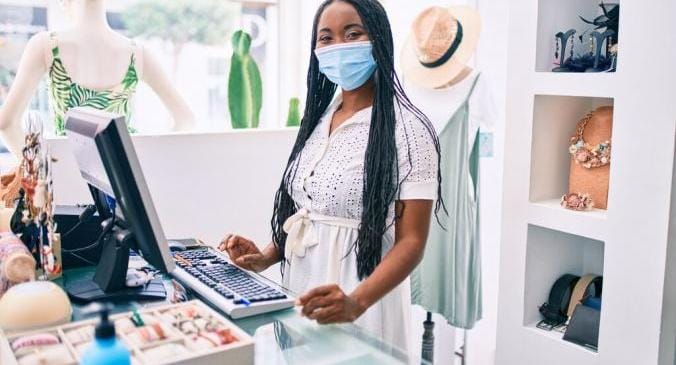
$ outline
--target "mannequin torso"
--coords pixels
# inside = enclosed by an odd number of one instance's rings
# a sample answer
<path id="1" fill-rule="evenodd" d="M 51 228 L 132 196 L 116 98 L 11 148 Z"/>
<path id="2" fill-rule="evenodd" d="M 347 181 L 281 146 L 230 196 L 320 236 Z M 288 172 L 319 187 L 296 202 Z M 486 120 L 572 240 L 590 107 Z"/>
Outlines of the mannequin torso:
<path id="1" fill-rule="evenodd" d="M 97 34 L 84 34 L 79 30 L 71 30 L 55 33 L 55 41 L 50 40 L 47 35 L 47 43 L 44 48 L 45 54 L 45 64 L 51 66 L 53 60 L 52 53 L 52 47 L 58 46 L 60 53 L 60 57 L 64 66 L 73 82 L 93 90 L 107 90 L 115 88 L 119 85 L 128 69 L 132 55 L 133 54 L 136 60 L 135 65 L 139 78 L 142 78 L 143 48 L 137 46 L 129 39 L 114 32 L 96 32 Z"/>

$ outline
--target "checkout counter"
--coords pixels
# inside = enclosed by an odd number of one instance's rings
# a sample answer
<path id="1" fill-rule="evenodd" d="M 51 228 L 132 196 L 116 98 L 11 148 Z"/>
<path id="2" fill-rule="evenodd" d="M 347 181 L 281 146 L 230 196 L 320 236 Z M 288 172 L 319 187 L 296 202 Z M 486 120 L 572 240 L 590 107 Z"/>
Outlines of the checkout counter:
<path id="1" fill-rule="evenodd" d="M 353 365 L 388 364 L 426 364 L 426 362 L 419 362 L 414 356 L 410 357 L 401 350 L 379 340 L 352 324 L 330 325 L 319 325 L 314 322 L 304 318 L 293 308 L 239 319 L 230 320 L 253 338 L 255 343 L 255 365 L 266 365 L 349 364 Z M 167 305 L 165 301 L 145 302 L 118 303 L 114 306 L 113 313 L 121 313 L 154 306 Z M 94 274 L 93 268 L 79 268 L 65 271 L 63 277 L 54 281 L 62 286 L 65 281 L 83 279 Z M 92 314 L 85 314 L 82 306 L 74 304 L 72 321 L 77 321 L 89 318 Z M 165 288 L 171 288 L 170 278 L 165 276 Z"/>

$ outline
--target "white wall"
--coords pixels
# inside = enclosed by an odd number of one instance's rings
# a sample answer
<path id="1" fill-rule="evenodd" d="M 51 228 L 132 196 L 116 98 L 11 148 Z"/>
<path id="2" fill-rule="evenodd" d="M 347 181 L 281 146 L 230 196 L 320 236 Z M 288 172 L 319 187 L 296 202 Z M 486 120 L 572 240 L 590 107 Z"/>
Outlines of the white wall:
<path id="1" fill-rule="evenodd" d="M 226 233 L 236 233 L 251 238 L 261 246 L 270 242 L 270 220 L 272 213 L 274 195 L 278 186 L 296 134 L 296 129 L 279 130 L 235 131 L 222 133 L 149 136 L 134 136 L 133 141 L 162 225 L 168 238 L 197 237 L 210 244 L 217 244 Z M 49 140 L 52 155 L 59 160 L 54 167 L 55 204 L 90 203 L 91 199 L 85 183 L 80 176 L 77 165 L 65 138 Z M 278 270 L 272 268 L 268 270 L 273 279 L 278 277 Z"/>
<path id="2" fill-rule="evenodd" d="M 195 236 L 209 243 L 217 242 L 226 232 L 237 232 L 248 236 L 263 244 L 269 243 L 269 222 L 272 213 L 273 199 L 296 134 L 296 129 L 281 130 L 237 131 L 221 133 L 150 136 L 134 136 L 133 141 L 163 227 L 169 237 Z M 60 160 L 55 164 L 54 175 L 55 200 L 57 204 L 72 204 L 92 201 L 86 185 L 79 175 L 76 163 L 65 138 L 48 140 L 53 156 Z"/>

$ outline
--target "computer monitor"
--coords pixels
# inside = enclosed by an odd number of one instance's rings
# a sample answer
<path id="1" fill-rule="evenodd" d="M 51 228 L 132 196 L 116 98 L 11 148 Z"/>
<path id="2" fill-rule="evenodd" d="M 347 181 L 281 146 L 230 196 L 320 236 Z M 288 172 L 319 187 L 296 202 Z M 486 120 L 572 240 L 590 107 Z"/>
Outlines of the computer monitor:
<path id="1" fill-rule="evenodd" d="M 67 290 L 73 299 L 85 301 L 101 300 L 157 298 L 166 295 L 160 281 L 160 287 L 126 288 L 125 283 L 130 248 L 137 252 L 156 269 L 166 273 L 173 271 L 174 263 L 163 231 L 158 218 L 126 125 L 124 117 L 86 107 L 72 108 L 68 113 L 65 128 L 68 139 L 83 178 L 88 183 L 100 215 L 108 218 L 108 233 L 100 240 L 104 246 L 94 279 L 87 281 L 67 283 Z"/>

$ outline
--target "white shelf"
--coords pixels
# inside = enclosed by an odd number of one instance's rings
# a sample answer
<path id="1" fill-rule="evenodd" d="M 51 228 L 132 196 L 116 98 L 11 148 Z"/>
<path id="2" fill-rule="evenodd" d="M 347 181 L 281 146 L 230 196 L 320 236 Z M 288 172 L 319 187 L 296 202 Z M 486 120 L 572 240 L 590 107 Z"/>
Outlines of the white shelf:
<path id="1" fill-rule="evenodd" d="M 574 134 L 578 122 L 590 112 L 601 106 L 614 105 L 614 99 L 601 97 L 554 95 L 545 95 L 535 94 L 532 116 L 531 147 L 530 156 L 526 156 L 530 161 L 530 191 L 529 196 L 530 202 L 547 201 L 555 199 L 560 199 L 562 195 L 569 192 L 568 186 L 571 161 L 571 157 L 568 151 L 570 138 Z M 615 158 L 613 163 L 618 163 Z M 609 169 L 614 169 L 612 164 Z M 619 146 L 616 142 L 613 146 Z"/>
<path id="2" fill-rule="evenodd" d="M 567 347 L 574 351 L 582 351 L 597 357 L 598 352 L 590 348 L 572 343 L 568 341 L 563 340 L 563 333 L 555 330 L 549 331 L 544 330 L 537 327 L 537 322 L 524 326 L 527 330 L 535 334 L 552 340 L 554 345 L 566 346 Z"/>
<path id="3" fill-rule="evenodd" d="M 600 73 L 566 73 L 538 72 L 533 74 L 533 90 L 535 94 L 547 95 L 578 96 L 604 98 L 615 97 L 618 83 L 618 72 Z"/>
<path id="4" fill-rule="evenodd" d="M 499 304 L 496 365 L 606 365 L 639 364 L 676 365 L 676 332 L 663 330 L 676 325 L 676 247 L 676 175 L 674 129 L 676 84 L 664 81 L 676 79 L 676 51 L 663 45 L 673 43 L 668 28 L 676 8 L 674 0 L 658 0 L 656 5 L 638 1 L 621 1 L 620 52 L 616 73 L 550 73 L 554 54 L 554 33 L 574 28 L 580 33 L 589 28 L 580 24 L 578 15 L 593 18 L 600 0 L 523 0 L 510 2 L 509 25 L 506 126 L 504 161 Z M 614 105 L 608 211 L 575 212 L 559 207 L 559 198 L 567 192 L 571 158 L 566 152 L 577 121 L 590 111 L 601 105 Z M 566 273 L 576 274 L 595 273 L 604 275 L 603 296 L 598 353 L 562 340 L 561 334 L 539 330 L 534 325 L 542 318 L 537 308 L 548 299 L 548 293 L 556 279 Z M 644 49 L 656 50 L 647 68 Z"/>
<path id="5" fill-rule="evenodd" d="M 535 328 L 535 322 L 526 326 L 522 326 L 514 331 L 518 334 L 519 342 L 513 349 L 517 354 L 514 359 L 507 364 L 511 365 L 514 364 L 561 365 L 582 364 L 597 365 L 602 364 L 601 360 L 601 356 L 597 353 L 562 339 L 563 334 L 556 332 L 549 332 Z M 625 363 L 619 363 L 615 365 L 624 364 Z M 500 356 L 499 350 L 497 355 Z M 496 363 L 500 364 L 500 360 Z"/>
<path id="6" fill-rule="evenodd" d="M 565 232 L 598 240 L 605 240 L 607 225 L 607 210 L 594 209 L 590 211 L 575 211 L 563 208 L 560 204 L 560 199 L 547 200 L 530 203 L 528 210 L 528 223 L 551 229 Z"/>

